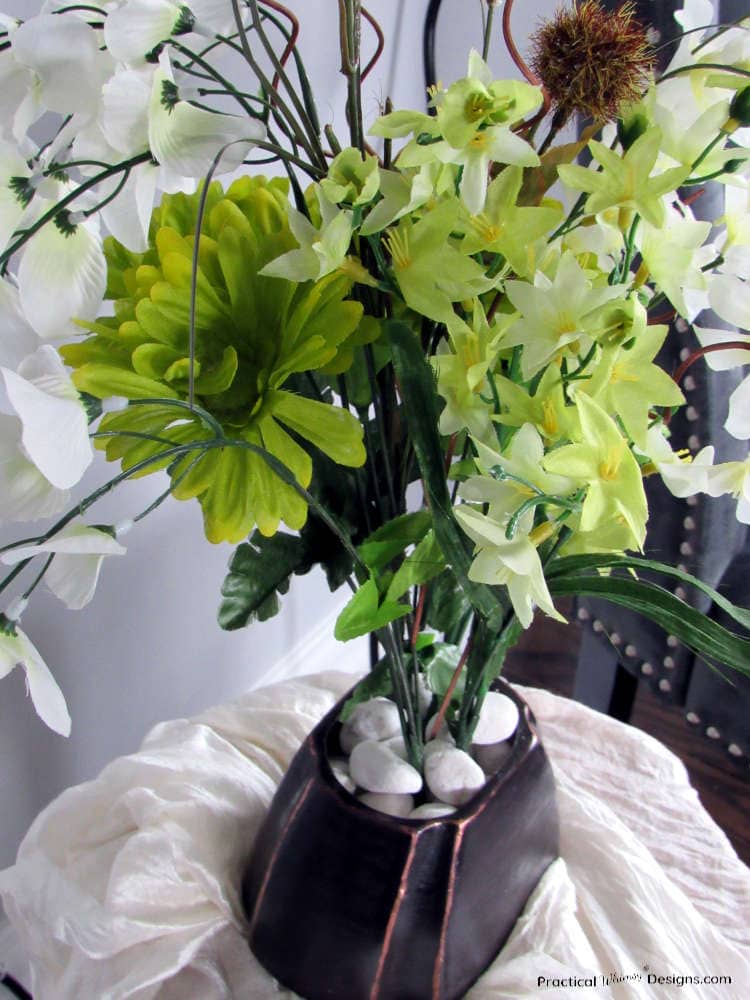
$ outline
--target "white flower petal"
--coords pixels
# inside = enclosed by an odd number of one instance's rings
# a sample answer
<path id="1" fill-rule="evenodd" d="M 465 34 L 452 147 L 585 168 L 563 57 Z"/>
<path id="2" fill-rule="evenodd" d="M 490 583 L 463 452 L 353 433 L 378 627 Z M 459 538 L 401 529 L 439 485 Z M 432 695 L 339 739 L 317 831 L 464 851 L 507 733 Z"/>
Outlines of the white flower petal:
<path id="1" fill-rule="evenodd" d="M 743 342 L 748 344 L 748 350 L 737 350 L 731 349 L 710 352 L 704 355 L 706 364 L 713 370 L 718 371 L 728 370 L 750 364 L 750 335 L 725 329 L 701 327 L 694 325 L 694 330 L 701 346 L 706 347 L 731 342 Z"/>
<path id="2" fill-rule="evenodd" d="M 180 17 L 180 7 L 171 0 L 127 0 L 124 4 L 107 15 L 104 28 L 105 43 L 111 55 L 120 62 L 129 63 L 141 60 L 158 45 L 170 37 Z"/>
<path id="3" fill-rule="evenodd" d="M 150 163 L 144 163 L 135 168 L 121 191 L 101 212 L 103 222 L 110 234 L 132 251 L 138 253 L 147 251 L 148 245 L 148 232 L 156 191 L 159 168 Z"/>
<path id="4" fill-rule="evenodd" d="M 64 509 L 70 501 L 69 490 L 60 490 L 53 487 L 37 468 L 22 452 L 20 447 L 22 426 L 17 418 L 0 413 L 0 521 L 29 521 L 52 516 Z"/>
<path id="5" fill-rule="evenodd" d="M 724 426 L 730 435 L 738 439 L 743 440 L 750 439 L 750 374 L 733 392 L 729 400 L 729 416 Z"/>
<path id="6" fill-rule="evenodd" d="M 102 562 L 104 557 L 100 555 L 85 555 L 72 556 L 58 555 L 52 562 L 45 575 L 45 582 L 54 595 L 71 610 L 79 610 L 86 606 L 93 598 Z"/>
<path id="7" fill-rule="evenodd" d="M 35 72 L 41 84 L 40 99 L 46 109 L 64 114 L 76 112 L 96 113 L 101 85 L 106 77 L 109 60 L 104 53 L 99 52 L 96 32 L 83 21 L 68 14 L 53 15 L 47 14 L 31 18 L 23 23 L 12 36 L 12 52 L 18 62 Z"/>
<path id="8" fill-rule="evenodd" d="M 18 277 L 21 306 L 31 325 L 43 339 L 53 339 L 70 335 L 72 318 L 91 319 L 98 314 L 106 286 L 106 264 L 99 235 L 93 223 L 85 222 L 75 227 L 74 233 L 65 236 L 55 224 L 46 225 L 27 245 L 19 266 Z"/>
<path id="9" fill-rule="evenodd" d="M 109 143 L 122 154 L 129 156 L 148 148 L 148 113 L 154 69 L 151 65 L 139 69 L 125 69 L 117 71 L 104 86 L 102 91 L 101 128 Z"/>
<path id="10" fill-rule="evenodd" d="M 7 369 L 1 369 L 9 400 L 23 425 L 22 444 L 29 457 L 53 486 L 64 490 L 77 483 L 92 460 L 92 451 L 88 435 L 86 412 L 58 355 L 50 345 L 43 345 L 20 369 L 20 374 Z"/>
<path id="11" fill-rule="evenodd" d="M 64 697 L 60 688 L 46 664 L 34 646 L 23 631 L 18 629 L 18 638 L 23 656 L 22 665 L 26 672 L 29 691 L 35 710 L 39 716 L 52 730 L 65 737 L 70 736 L 71 720 Z"/>
<path id="12" fill-rule="evenodd" d="M 179 100 L 169 108 L 162 101 L 165 85 L 173 82 L 166 53 L 162 53 L 159 70 L 155 72 L 150 105 L 149 142 L 152 153 L 159 163 L 166 165 L 180 175 L 190 177 L 204 177 L 222 148 L 227 146 L 216 170 L 218 174 L 236 169 L 243 161 L 255 142 L 265 137 L 265 127 L 247 118 L 210 112 Z"/>
<path id="13" fill-rule="evenodd" d="M 22 312 L 17 289 L 7 280 L 0 280 L 0 366 L 16 369 L 23 359 L 36 350 L 39 345 L 38 337 L 26 320 Z"/>
<path id="14" fill-rule="evenodd" d="M 738 327 L 746 329 L 750 328 L 750 284 L 732 275 L 720 274 L 715 277 L 710 286 L 709 294 L 711 307 L 723 320 Z"/>

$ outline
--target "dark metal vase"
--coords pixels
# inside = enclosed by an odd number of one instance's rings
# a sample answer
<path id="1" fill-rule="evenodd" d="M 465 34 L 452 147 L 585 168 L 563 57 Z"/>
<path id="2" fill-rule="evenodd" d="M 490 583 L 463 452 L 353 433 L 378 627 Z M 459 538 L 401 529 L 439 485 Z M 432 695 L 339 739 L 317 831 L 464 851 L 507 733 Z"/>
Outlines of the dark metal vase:
<path id="1" fill-rule="evenodd" d="M 310 1000 L 459 1000 L 496 957 L 542 875 L 558 853 L 558 822 L 552 773 L 529 707 L 502 681 L 494 686 L 515 700 L 522 713 L 509 758 L 466 805 L 449 817 L 435 820 L 406 820 L 379 813 L 362 804 L 339 784 L 328 765 L 328 754 L 338 755 L 338 720 L 343 701 L 333 708 L 311 733 L 295 757 L 278 790 L 259 833 L 243 883 L 243 901 L 250 924 L 250 946 L 262 965 L 287 987 Z"/>

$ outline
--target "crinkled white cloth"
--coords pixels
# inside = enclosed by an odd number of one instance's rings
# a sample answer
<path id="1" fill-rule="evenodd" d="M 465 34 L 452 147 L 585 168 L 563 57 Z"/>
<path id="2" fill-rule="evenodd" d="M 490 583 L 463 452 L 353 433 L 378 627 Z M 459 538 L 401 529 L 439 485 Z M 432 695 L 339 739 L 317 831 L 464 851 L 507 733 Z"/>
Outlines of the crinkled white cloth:
<path id="1" fill-rule="evenodd" d="M 225 1000 L 261 1000 L 293 997 L 262 970 L 246 946 L 238 885 L 253 838 L 280 778 L 303 737 L 354 681 L 350 674 L 328 673 L 270 686 L 192 719 L 162 723 L 151 732 L 139 753 L 113 761 L 95 781 L 67 790 L 37 818 L 20 848 L 17 865 L 0 874 L 0 889 L 9 915 L 31 958 L 35 1000 Z M 587 992 L 598 997 L 745 1000 L 750 994 L 750 874 L 700 805 L 680 761 L 654 739 L 570 701 L 539 690 L 521 689 L 537 717 L 556 778 L 561 824 L 561 859 L 548 870 L 500 956 L 467 996 L 472 1000 L 585 996 L 587 989 L 553 982 L 613 973 L 624 979 Z M 732 976 L 732 985 L 648 985 L 651 976 Z"/>

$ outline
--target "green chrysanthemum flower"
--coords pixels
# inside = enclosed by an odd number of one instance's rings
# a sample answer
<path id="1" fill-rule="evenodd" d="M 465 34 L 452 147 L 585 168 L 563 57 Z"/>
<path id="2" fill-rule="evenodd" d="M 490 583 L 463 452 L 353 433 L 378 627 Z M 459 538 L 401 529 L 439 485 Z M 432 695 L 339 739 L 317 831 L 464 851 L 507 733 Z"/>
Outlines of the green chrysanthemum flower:
<path id="1" fill-rule="evenodd" d="M 361 425 L 348 411 L 282 389 L 290 374 L 330 367 L 351 354 L 349 341 L 363 318 L 361 304 L 346 299 L 352 280 L 335 273 L 319 281 L 299 283 L 258 274 L 269 261 L 296 246 L 287 222 L 287 182 L 244 177 L 225 192 L 217 182 L 210 187 L 201 235 L 196 299 L 195 402 L 219 423 L 228 438 L 261 446 L 285 464 L 304 487 L 311 482 L 313 459 L 297 439 L 305 439 L 341 465 L 360 466 L 365 460 Z M 105 245 L 109 267 L 107 296 L 114 300 L 114 315 L 83 326 L 93 335 L 62 350 L 78 389 L 100 398 L 123 396 L 131 400 L 155 398 L 186 401 L 189 387 L 189 328 L 192 258 L 199 194 L 166 196 L 152 218 L 149 250 L 135 255 L 110 238 Z M 211 542 L 239 541 L 257 524 L 262 534 L 273 535 L 282 519 L 292 530 L 302 528 L 308 512 L 304 500 L 269 468 L 262 456 L 235 446 L 193 452 L 169 469 L 178 499 L 198 498 L 203 508 L 206 535 Z M 147 403 L 105 416 L 99 430 L 121 433 L 98 440 L 110 460 L 121 460 L 125 469 L 164 450 L 164 444 L 132 433 L 154 436 L 179 444 L 212 439 L 214 433 L 192 412 L 166 404 Z M 148 472 L 167 465 L 167 460 L 149 467 Z"/>

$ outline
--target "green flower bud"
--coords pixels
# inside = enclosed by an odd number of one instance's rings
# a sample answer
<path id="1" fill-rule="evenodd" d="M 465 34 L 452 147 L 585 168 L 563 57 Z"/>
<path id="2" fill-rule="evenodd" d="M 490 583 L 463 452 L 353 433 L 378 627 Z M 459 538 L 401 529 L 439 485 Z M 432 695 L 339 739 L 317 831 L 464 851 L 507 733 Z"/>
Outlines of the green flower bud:
<path id="1" fill-rule="evenodd" d="M 730 118 L 739 123 L 739 125 L 744 127 L 750 125 L 750 85 L 736 93 L 730 105 L 729 112 Z"/>
<path id="2" fill-rule="evenodd" d="M 638 111 L 625 118 L 618 119 L 617 124 L 617 136 L 624 150 L 628 150 L 638 138 L 646 132 L 649 127 L 649 119 L 643 111 Z"/>

